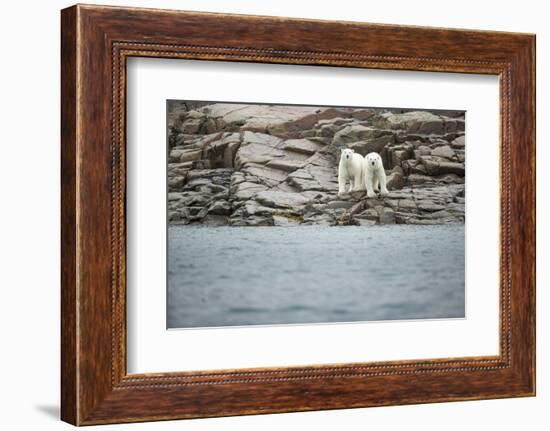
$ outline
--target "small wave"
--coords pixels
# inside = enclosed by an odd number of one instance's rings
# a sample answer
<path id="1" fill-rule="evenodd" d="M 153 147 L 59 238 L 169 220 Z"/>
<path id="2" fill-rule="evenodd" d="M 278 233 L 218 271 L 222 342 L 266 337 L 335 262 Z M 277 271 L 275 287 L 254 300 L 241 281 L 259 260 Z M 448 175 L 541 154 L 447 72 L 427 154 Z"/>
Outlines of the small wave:
<path id="1" fill-rule="evenodd" d="M 307 306 L 301 305 L 293 305 L 279 309 L 279 311 L 284 312 L 289 312 L 304 311 L 308 311 L 312 310 L 312 308 Z"/>
<path id="2" fill-rule="evenodd" d="M 262 313 L 268 311 L 267 309 L 258 307 L 232 307 L 227 310 L 231 313 Z"/>

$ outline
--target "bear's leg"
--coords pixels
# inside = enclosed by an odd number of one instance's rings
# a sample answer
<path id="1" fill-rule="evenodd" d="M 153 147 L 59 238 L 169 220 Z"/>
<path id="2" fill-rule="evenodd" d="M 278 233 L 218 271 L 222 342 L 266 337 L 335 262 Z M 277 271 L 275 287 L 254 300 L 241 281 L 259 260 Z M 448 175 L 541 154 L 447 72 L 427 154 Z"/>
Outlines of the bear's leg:
<path id="1" fill-rule="evenodd" d="M 362 175 L 356 175 L 354 178 L 353 189 L 351 190 L 356 191 L 360 191 L 364 190 L 363 182 L 363 178 Z"/>
<path id="2" fill-rule="evenodd" d="M 386 185 L 386 176 L 385 172 L 383 168 L 380 168 L 378 175 L 380 184 L 380 192 L 381 196 L 387 196 L 389 192 L 388 191 Z"/>
<path id="3" fill-rule="evenodd" d="M 380 189 L 379 180 L 377 176 L 374 176 L 373 183 L 373 189 L 375 192 L 379 192 Z"/>
<path id="4" fill-rule="evenodd" d="M 368 173 L 366 173 L 365 178 L 365 183 L 367 191 L 367 196 L 370 198 L 374 198 L 376 197 L 376 193 L 374 191 L 373 187 L 374 179 L 372 174 Z"/>
<path id="5" fill-rule="evenodd" d="M 347 180 L 345 175 L 339 169 L 338 180 L 339 189 L 338 194 L 340 194 L 345 193 L 346 189 L 346 184 Z"/>

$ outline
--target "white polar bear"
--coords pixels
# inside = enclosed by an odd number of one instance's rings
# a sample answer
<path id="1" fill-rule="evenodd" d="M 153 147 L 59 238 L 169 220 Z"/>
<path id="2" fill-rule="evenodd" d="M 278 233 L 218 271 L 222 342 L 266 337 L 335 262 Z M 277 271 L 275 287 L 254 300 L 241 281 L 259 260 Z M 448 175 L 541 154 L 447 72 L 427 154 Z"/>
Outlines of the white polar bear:
<path id="1" fill-rule="evenodd" d="M 376 197 L 376 191 L 379 191 L 381 196 L 388 196 L 388 191 L 386 187 L 386 175 L 381 157 L 378 153 L 372 152 L 365 156 L 364 163 L 364 180 L 367 191 L 367 195 L 370 199 Z"/>
<path id="2" fill-rule="evenodd" d="M 364 166 L 364 158 L 359 154 L 355 153 L 353 149 L 342 149 L 338 170 L 338 174 L 339 194 L 346 192 L 359 191 L 365 190 L 364 181 L 364 174 L 363 170 Z M 345 190 L 349 180 L 350 186 L 349 190 Z"/>

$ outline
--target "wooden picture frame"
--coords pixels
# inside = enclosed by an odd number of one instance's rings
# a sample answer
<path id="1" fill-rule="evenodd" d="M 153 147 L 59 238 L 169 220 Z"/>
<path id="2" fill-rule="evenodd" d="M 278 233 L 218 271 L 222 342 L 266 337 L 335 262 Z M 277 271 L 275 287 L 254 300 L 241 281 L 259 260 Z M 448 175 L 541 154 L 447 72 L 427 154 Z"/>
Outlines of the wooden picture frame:
<path id="1" fill-rule="evenodd" d="M 535 395 L 535 35 L 296 19 L 78 5 L 63 10 L 61 32 L 62 131 L 61 163 L 62 233 L 61 417 L 65 422 L 81 425 L 360 407 L 527 396 Z M 491 74 L 500 76 L 500 149 L 501 153 L 500 240 L 500 355 L 489 357 L 469 357 L 298 367 L 128 375 L 126 371 L 125 196 L 125 135 L 126 59 L 132 56 L 336 66 L 362 68 Z"/>

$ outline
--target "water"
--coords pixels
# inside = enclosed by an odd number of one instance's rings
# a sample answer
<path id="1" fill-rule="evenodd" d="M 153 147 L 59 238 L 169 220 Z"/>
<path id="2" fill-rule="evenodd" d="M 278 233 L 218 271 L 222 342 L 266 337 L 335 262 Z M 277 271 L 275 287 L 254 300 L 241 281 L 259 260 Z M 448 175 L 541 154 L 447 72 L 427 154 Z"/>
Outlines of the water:
<path id="1" fill-rule="evenodd" d="M 275 324 L 336 322 L 465 317 L 464 248 L 464 225 L 428 226 L 394 225 L 390 226 L 366 226 L 325 227 L 313 226 L 285 227 L 229 227 L 173 226 L 168 229 L 168 328 Z"/>

